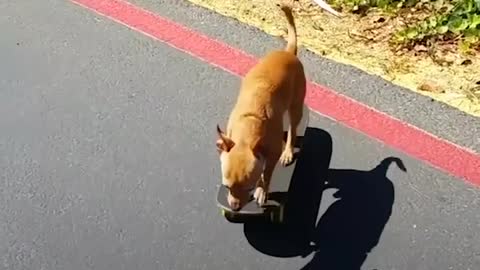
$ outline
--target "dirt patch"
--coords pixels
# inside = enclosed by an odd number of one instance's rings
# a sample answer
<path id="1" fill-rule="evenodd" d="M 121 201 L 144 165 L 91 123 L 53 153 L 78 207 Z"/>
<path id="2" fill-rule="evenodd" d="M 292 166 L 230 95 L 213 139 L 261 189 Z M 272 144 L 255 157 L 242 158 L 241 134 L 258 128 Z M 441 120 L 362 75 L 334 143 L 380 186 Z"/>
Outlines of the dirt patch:
<path id="1" fill-rule="evenodd" d="M 309 0 L 300 0 L 294 11 L 297 24 L 300 45 L 315 53 L 338 62 L 351 65 L 361 69 L 368 73 L 377 75 L 393 83 L 450 105 L 472 115 L 480 117 L 480 60 L 478 56 L 460 56 L 457 52 L 450 50 L 448 44 L 443 45 L 440 50 L 433 51 L 419 45 L 411 50 L 393 50 L 389 44 L 388 39 L 399 24 L 398 19 L 383 13 L 370 13 L 366 16 L 361 16 L 349 14 L 342 18 L 336 18 L 320 9 L 316 4 Z M 285 18 L 276 5 L 276 1 L 258 0 L 188 0 L 191 2 L 260 29 L 271 35 L 286 37 Z"/>

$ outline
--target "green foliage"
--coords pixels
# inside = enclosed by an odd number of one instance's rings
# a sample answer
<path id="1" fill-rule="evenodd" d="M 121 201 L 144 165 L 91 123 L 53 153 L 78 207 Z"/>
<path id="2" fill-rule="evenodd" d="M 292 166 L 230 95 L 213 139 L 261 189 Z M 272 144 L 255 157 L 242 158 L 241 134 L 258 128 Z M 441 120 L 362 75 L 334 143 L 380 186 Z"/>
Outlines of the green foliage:
<path id="1" fill-rule="evenodd" d="M 418 20 L 408 27 L 404 27 L 394 34 L 393 41 L 398 44 L 410 45 L 423 42 L 429 40 L 458 41 L 459 48 L 463 51 L 467 51 L 480 45 L 480 0 L 331 0 L 337 5 L 342 5 L 347 7 L 354 11 L 365 11 L 372 8 L 379 8 L 386 11 L 398 12 L 402 9 L 409 8 L 407 12 L 414 17 L 416 12 L 429 12 L 430 14 L 426 19 Z M 413 7 L 418 7 L 418 4 L 429 5 L 429 9 L 410 9 Z"/>
<path id="2" fill-rule="evenodd" d="M 452 38 L 450 39 L 458 38 L 460 41 L 459 45 L 462 50 L 467 50 L 480 41 L 480 0 L 457 0 L 453 8 L 445 12 L 431 15 L 426 19 L 402 30 L 396 33 L 395 40 L 400 43 L 412 43 L 424 41 L 425 39 L 432 38 Z"/>
<path id="3" fill-rule="evenodd" d="M 344 5 L 354 11 L 361 10 L 366 10 L 372 8 L 379 8 L 385 10 L 389 10 L 389 11 L 404 7 L 410 7 L 414 6 L 422 0 L 333 0 L 334 4 L 339 5 Z"/>

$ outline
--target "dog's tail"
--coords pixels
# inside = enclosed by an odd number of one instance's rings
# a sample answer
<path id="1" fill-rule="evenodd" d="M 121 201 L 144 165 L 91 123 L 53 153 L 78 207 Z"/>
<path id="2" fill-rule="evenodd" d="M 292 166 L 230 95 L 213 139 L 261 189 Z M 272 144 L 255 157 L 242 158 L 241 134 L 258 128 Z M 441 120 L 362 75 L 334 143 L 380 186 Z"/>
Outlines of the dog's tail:
<path id="1" fill-rule="evenodd" d="M 297 53 L 297 36 L 295 23 L 294 18 L 292 12 L 293 1 L 291 0 L 284 0 L 280 5 L 280 7 L 285 14 L 286 18 L 288 22 L 287 28 L 288 34 L 287 41 L 287 45 L 285 49 L 286 51 L 296 55 Z"/>
<path id="2" fill-rule="evenodd" d="M 407 170 L 402 160 L 396 157 L 388 157 L 383 160 L 382 160 L 380 164 L 376 166 L 373 170 L 376 171 L 386 174 L 387 171 L 390 165 L 390 164 L 395 163 L 402 171 L 407 172 Z"/>

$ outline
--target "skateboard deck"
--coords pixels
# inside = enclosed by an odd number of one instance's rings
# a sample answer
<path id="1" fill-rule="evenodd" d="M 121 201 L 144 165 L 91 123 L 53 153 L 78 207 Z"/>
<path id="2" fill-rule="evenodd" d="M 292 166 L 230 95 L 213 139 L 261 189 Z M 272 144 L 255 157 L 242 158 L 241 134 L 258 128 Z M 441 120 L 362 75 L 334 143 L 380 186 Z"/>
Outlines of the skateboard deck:
<path id="1" fill-rule="evenodd" d="M 253 199 L 253 190 L 251 195 L 250 200 L 243 208 L 238 211 L 234 211 L 229 207 L 227 199 L 228 192 L 227 188 L 222 185 L 220 185 L 217 196 L 217 204 L 222 211 L 223 216 L 232 222 L 242 222 L 243 218 L 254 217 L 267 217 L 271 219 L 271 221 L 280 222 L 283 220 L 283 209 L 285 198 L 274 195 L 288 192 L 290 182 L 296 165 L 297 157 L 291 164 L 285 167 L 278 163 L 273 173 L 269 191 L 268 200 L 264 206 L 259 206 Z M 295 148 L 296 155 L 300 151 L 303 137 L 308 126 L 309 118 L 309 109 L 304 104 L 303 109 L 303 117 L 297 129 L 297 138 Z M 286 131 L 289 125 L 288 114 L 285 112 L 283 119 L 284 132 L 286 137 Z"/>

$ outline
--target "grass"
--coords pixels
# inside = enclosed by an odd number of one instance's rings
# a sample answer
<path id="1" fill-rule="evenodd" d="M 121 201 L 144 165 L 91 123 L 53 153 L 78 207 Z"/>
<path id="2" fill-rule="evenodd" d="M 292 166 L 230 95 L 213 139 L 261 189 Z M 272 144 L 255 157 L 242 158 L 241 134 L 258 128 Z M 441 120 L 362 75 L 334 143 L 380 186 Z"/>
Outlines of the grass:
<path id="1" fill-rule="evenodd" d="M 295 8 L 295 12 L 300 44 L 311 51 L 341 63 L 352 65 L 372 74 L 378 75 L 391 82 L 450 105 L 474 116 L 480 116 L 480 50 L 476 29 L 480 28 L 476 18 L 479 14 L 480 0 L 406 0 L 329 0 L 330 4 L 346 16 L 337 19 L 323 11 L 312 0 L 299 0 Z M 285 19 L 276 5 L 276 1 L 266 0 L 189 0 L 190 2 L 256 27 L 274 36 L 286 37 Z"/>
<path id="2" fill-rule="evenodd" d="M 360 13 L 364 15 L 370 10 L 377 8 L 389 13 L 390 17 L 402 18 L 403 26 L 396 30 L 392 37 L 392 42 L 397 45 L 405 45 L 410 48 L 418 44 L 432 46 L 436 44 L 441 44 L 446 42 L 450 42 L 456 45 L 460 53 L 477 53 L 480 49 L 480 0 L 437 0 L 433 1 L 427 0 L 333 0 L 333 4 L 340 8 L 347 7 L 347 11 L 353 13 Z"/>

